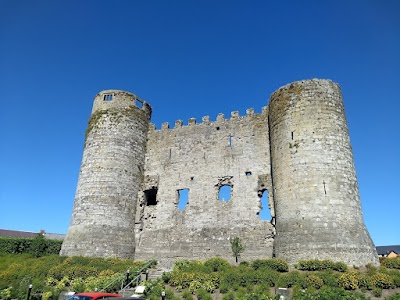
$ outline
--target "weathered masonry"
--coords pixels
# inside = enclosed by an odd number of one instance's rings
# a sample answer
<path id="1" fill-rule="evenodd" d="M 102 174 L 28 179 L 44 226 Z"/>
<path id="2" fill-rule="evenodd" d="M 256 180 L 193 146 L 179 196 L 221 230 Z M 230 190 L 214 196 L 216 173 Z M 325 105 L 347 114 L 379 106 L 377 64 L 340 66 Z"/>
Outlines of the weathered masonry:
<path id="1" fill-rule="evenodd" d="M 159 131 L 150 123 L 151 107 L 133 94 L 116 90 L 106 90 L 96 95 L 86 134 L 85 145 L 70 227 L 62 247 L 61 255 L 73 255 L 133 258 L 138 260 L 157 259 L 162 265 L 169 266 L 177 259 L 203 259 L 219 256 L 233 261 L 229 240 L 238 235 L 246 246 L 241 260 L 278 257 L 293 263 L 301 259 L 330 259 L 343 261 L 351 265 L 377 264 L 378 260 L 375 248 L 363 221 L 360 199 L 340 87 L 331 81 L 313 79 L 288 84 L 272 94 L 269 104 L 257 115 L 249 108 L 244 117 L 233 111 L 229 119 L 220 114 L 212 123 L 207 115 L 199 124 L 191 118 L 186 126 L 179 119 L 172 130 L 166 122 Z M 261 195 L 269 194 L 268 203 L 272 220 L 260 220 Z M 224 188 L 229 192 L 222 201 L 220 193 Z M 182 206 L 183 194 L 187 198 Z"/>

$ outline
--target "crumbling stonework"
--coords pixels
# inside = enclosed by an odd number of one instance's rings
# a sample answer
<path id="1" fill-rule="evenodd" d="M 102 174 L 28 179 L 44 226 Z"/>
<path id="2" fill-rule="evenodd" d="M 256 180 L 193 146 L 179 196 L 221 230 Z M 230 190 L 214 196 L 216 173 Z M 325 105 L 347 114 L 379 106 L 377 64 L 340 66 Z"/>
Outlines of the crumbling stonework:
<path id="1" fill-rule="evenodd" d="M 248 109 L 244 117 L 235 112 L 227 119 L 221 113 L 213 123 L 206 115 L 198 125 L 195 119 L 190 119 L 186 127 L 179 119 L 171 130 L 166 122 L 159 131 L 150 123 L 151 107 L 132 94 L 114 90 L 101 92 L 96 96 L 87 132 L 86 142 L 70 228 L 62 246 L 61 255 L 71 255 L 132 257 L 139 260 L 156 259 L 164 266 L 171 266 L 175 259 L 204 259 L 218 256 L 234 261 L 229 240 L 237 236 L 242 240 L 246 248 L 240 259 L 249 260 L 260 258 L 282 257 L 292 263 L 301 259 L 328 258 L 356 265 L 378 262 L 376 251 L 363 222 L 361 207 L 351 148 L 340 89 L 336 84 L 328 80 L 308 80 L 293 83 L 281 88 L 271 96 L 270 103 L 260 114 L 255 114 L 253 109 Z M 272 220 L 260 220 L 261 196 L 266 190 L 269 196 L 268 201 Z M 219 201 L 219 190 L 227 185 L 231 190 L 230 201 Z M 179 197 L 183 190 L 188 191 L 188 203 L 184 209 L 178 209 Z"/>

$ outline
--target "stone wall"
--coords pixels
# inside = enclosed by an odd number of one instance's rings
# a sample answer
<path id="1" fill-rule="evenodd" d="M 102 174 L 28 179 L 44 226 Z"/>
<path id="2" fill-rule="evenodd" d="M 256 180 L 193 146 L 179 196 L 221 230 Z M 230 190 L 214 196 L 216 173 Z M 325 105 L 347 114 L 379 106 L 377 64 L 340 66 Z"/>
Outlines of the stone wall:
<path id="1" fill-rule="evenodd" d="M 264 108 L 262 114 L 254 114 L 252 109 L 247 110 L 247 115 L 241 117 L 235 111 L 229 120 L 220 114 L 215 122 L 210 122 L 208 117 L 204 117 L 201 124 L 196 124 L 195 119 L 190 119 L 187 126 L 183 126 L 181 121 L 177 121 L 173 130 L 166 123 L 161 130 L 151 129 L 149 136 L 145 166 L 145 178 L 143 192 L 139 194 L 136 222 L 136 259 L 148 259 L 156 257 L 166 265 L 177 259 L 203 259 L 220 256 L 234 261 L 229 240 L 238 235 L 247 247 L 241 258 L 247 260 L 264 257 L 272 257 L 274 229 L 270 221 L 261 220 L 258 214 L 261 209 L 260 196 L 264 190 L 272 190 L 270 166 L 268 122 L 268 109 Z M 231 199 L 227 201 L 220 201 L 218 195 L 219 188 L 224 185 L 231 185 Z M 188 203 L 183 211 L 178 208 L 179 191 L 188 188 Z M 149 205 L 146 200 L 146 193 L 151 190 L 157 191 L 156 202 Z M 272 192 L 269 200 L 273 209 Z"/>

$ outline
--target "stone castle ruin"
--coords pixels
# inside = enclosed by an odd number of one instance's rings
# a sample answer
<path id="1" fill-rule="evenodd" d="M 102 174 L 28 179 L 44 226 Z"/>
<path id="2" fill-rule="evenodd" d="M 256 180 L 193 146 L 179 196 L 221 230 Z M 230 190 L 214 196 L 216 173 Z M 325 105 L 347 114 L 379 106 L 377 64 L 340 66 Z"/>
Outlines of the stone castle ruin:
<path id="1" fill-rule="evenodd" d="M 130 93 L 117 90 L 105 90 L 96 95 L 87 130 L 83 156 L 70 226 L 61 250 L 61 255 L 133 258 L 137 260 L 157 259 L 162 265 L 171 266 L 176 259 L 205 259 L 219 256 L 233 262 L 230 239 L 238 236 L 246 247 L 241 260 L 278 257 L 293 263 L 302 259 L 331 259 L 353 265 L 378 264 L 378 258 L 375 248 L 363 221 L 361 206 L 351 147 L 340 87 L 331 81 L 315 79 L 291 83 L 273 93 L 267 106 L 258 114 L 249 108 L 244 117 L 233 111 L 228 119 L 221 113 L 213 123 L 206 115 L 200 124 L 191 118 L 186 126 L 179 119 L 171 129 L 166 122 L 159 131 L 150 122 L 152 109 L 149 104 Z M 261 196 L 267 192 L 272 220 L 262 220 L 259 216 L 261 208 Z M 219 201 L 219 191 L 226 187 L 230 194 L 230 201 Z M 189 196 L 184 210 L 177 206 L 184 191 Z"/>

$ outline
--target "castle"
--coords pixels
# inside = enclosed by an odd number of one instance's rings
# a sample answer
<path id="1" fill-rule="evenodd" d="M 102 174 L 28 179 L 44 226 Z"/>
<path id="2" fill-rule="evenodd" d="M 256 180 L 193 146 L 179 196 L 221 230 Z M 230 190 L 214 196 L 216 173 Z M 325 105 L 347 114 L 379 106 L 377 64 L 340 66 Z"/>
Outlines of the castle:
<path id="1" fill-rule="evenodd" d="M 229 119 L 220 113 L 212 123 L 207 115 L 200 123 L 190 118 L 187 125 L 178 119 L 172 129 L 166 122 L 159 131 L 150 122 L 152 110 L 149 104 L 128 92 L 113 90 L 102 91 L 95 96 L 92 113 L 88 125 L 83 156 L 70 226 L 61 250 L 61 255 L 133 258 L 137 260 L 157 259 L 161 264 L 170 267 L 176 259 L 202 259 L 220 257 L 233 261 L 230 239 L 238 236 L 246 247 L 240 259 L 249 261 L 254 259 L 278 257 L 293 263 L 302 259 L 331 259 L 353 265 L 378 264 L 377 253 L 363 221 L 361 206 L 351 147 L 340 87 L 329 80 L 312 79 L 292 83 L 282 87 L 272 94 L 268 104 L 259 115 L 249 108 L 244 117 L 233 111 Z M 268 204 L 272 220 L 260 220 L 261 196 L 268 192 Z M 218 200 L 221 188 L 229 189 L 230 201 Z M 188 194 L 188 201 L 184 209 L 177 206 L 184 191 Z"/>

